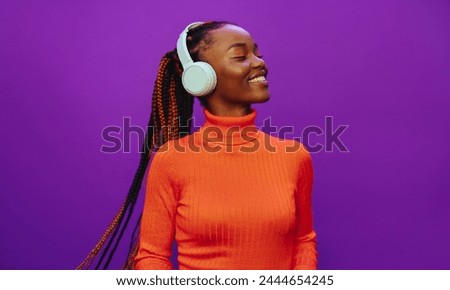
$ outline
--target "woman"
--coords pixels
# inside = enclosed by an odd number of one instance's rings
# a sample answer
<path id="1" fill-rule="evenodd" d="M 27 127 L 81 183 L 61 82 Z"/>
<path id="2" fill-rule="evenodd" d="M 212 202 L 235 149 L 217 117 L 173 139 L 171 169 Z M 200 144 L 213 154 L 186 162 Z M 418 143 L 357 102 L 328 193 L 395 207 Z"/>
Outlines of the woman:
<path id="1" fill-rule="evenodd" d="M 190 24 L 180 37 L 176 50 L 167 53 L 162 59 L 154 89 L 150 124 L 141 164 L 126 202 L 95 249 L 79 268 L 87 268 L 103 246 L 109 235 L 114 233 L 100 260 L 104 258 L 111 245 L 128 210 L 127 224 L 133 208 L 152 149 L 156 149 L 148 175 L 144 208 L 140 225 L 139 241 L 130 253 L 126 268 L 143 269 L 174 269 L 170 261 L 172 241 L 177 241 L 179 269 L 317 269 L 317 249 L 316 234 L 313 228 L 311 197 L 313 169 L 310 154 L 300 143 L 292 140 L 283 140 L 264 133 L 255 126 L 256 111 L 250 104 L 267 102 L 270 98 L 267 79 L 267 67 L 256 45 L 248 32 L 236 25 L 225 22 L 207 22 Z M 190 134 L 193 100 L 192 93 L 199 98 L 206 120 L 198 132 Z M 191 56 L 194 63 L 201 61 L 208 63 L 192 69 Z M 119 235 L 119 241 L 123 233 L 123 228 Z"/>

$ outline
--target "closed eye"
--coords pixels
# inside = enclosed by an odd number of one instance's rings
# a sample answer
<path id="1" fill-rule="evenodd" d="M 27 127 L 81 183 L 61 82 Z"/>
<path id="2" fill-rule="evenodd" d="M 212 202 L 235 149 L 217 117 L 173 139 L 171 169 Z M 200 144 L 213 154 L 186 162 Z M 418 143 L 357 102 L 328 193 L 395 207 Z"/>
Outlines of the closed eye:
<path id="1" fill-rule="evenodd" d="M 243 61 L 247 59 L 247 56 L 236 56 L 238 57 L 233 57 L 233 59 L 235 59 L 239 61 Z"/>
<path id="2" fill-rule="evenodd" d="M 232 58 L 235 59 L 239 61 L 242 61 L 247 59 L 247 56 L 237 56 Z M 264 56 L 262 55 L 254 55 L 257 57 L 261 59 L 263 59 Z"/>

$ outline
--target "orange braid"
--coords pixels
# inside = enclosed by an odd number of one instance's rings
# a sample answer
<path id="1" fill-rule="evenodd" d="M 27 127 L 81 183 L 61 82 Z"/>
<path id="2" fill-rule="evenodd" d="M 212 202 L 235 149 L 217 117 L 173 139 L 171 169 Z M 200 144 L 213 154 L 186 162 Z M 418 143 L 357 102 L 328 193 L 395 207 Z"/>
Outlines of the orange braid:
<path id="1" fill-rule="evenodd" d="M 156 107 L 158 110 L 158 114 L 160 118 L 160 125 L 162 129 L 163 143 L 165 143 L 167 134 L 167 124 L 164 113 L 163 108 L 163 83 L 165 75 L 165 71 L 168 63 L 169 63 L 169 59 L 164 57 L 162 61 L 159 68 L 157 80 L 155 84 L 156 88 L 155 89 L 155 93 L 153 97 L 155 102 Z"/>
<path id="2" fill-rule="evenodd" d="M 177 125 L 178 117 L 177 107 L 176 92 L 175 88 L 176 86 L 175 81 L 173 76 L 172 76 L 170 81 L 169 98 L 170 96 L 169 109 L 170 133 L 170 139 L 175 139 L 178 135 L 178 123 Z"/>
<path id="3" fill-rule="evenodd" d="M 92 264 L 93 260 L 96 256 L 105 243 L 112 232 L 117 226 L 120 216 L 122 215 L 126 205 L 126 200 L 122 205 L 118 212 L 115 216 L 110 224 L 107 229 L 102 236 L 99 241 L 94 248 L 89 254 L 85 260 L 76 268 L 78 270 L 83 269 L 88 267 Z"/>
<path id="4" fill-rule="evenodd" d="M 124 270 L 130 270 L 134 269 L 134 259 L 137 254 L 139 246 L 139 242 L 136 242 L 134 245 L 132 250 L 130 254 L 127 259 L 126 263 L 123 265 L 121 269 Z"/>

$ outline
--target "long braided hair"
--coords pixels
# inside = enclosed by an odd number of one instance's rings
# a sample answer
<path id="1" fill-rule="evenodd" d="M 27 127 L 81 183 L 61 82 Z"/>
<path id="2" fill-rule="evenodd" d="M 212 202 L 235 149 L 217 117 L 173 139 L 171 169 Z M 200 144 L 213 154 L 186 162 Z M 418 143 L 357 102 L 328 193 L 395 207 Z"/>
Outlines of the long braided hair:
<path id="1" fill-rule="evenodd" d="M 127 196 L 119 210 L 95 246 L 85 259 L 76 269 L 90 269 L 95 260 L 97 262 L 94 269 L 107 269 L 125 232 L 133 213 L 145 173 L 152 153 L 169 140 L 182 137 L 190 134 L 194 99 L 183 87 L 181 82 L 182 66 L 175 50 L 166 53 L 161 60 L 153 91 L 150 118 L 138 168 Z M 222 21 L 210 21 L 189 30 L 187 40 L 187 47 L 194 62 L 200 60 L 202 51 L 212 42 L 212 36 L 208 33 L 231 23 Z M 141 217 L 141 213 L 132 234 L 130 247 L 127 258 L 121 269 L 134 269 L 134 257 L 136 256 L 139 244 L 138 240 Z M 206 98 L 199 98 L 201 105 L 207 107 Z"/>

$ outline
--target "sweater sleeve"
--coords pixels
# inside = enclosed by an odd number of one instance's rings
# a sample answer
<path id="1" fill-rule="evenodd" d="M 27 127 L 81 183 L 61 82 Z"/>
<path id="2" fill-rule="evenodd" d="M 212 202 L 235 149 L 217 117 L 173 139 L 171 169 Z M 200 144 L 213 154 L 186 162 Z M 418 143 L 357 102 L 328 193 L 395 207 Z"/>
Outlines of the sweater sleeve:
<path id="1" fill-rule="evenodd" d="M 296 213 L 297 223 L 295 241 L 295 261 L 294 270 L 313 270 L 317 269 L 317 260 L 318 256 L 317 247 L 316 233 L 313 228 L 312 194 L 313 180 L 313 168 L 311 156 L 307 150 L 302 144 L 300 151 L 300 159 L 299 172 L 297 184 L 297 189 L 295 197 L 296 201 Z"/>
<path id="2" fill-rule="evenodd" d="M 150 167 L 148 175 L 144 205 L 141 223 L 138 252 L 134 260 L 134 268 L 138 270 L 172 270 L 173 266 L 169 259 L 171 255 L 171 246 L 174 238 L 175 226 L 175 217 L 177 205 L 176 188 L 173 178 L 170 155 L 166 147 L 162 146 L 154 155 Z"/>

